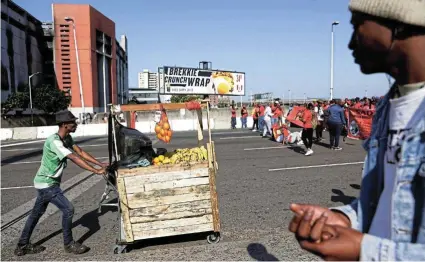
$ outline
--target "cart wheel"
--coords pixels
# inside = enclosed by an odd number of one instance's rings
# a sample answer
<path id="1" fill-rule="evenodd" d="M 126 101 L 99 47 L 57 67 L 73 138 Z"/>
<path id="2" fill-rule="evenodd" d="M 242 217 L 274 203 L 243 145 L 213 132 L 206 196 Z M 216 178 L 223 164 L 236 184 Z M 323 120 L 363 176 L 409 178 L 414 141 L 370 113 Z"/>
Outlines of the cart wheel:
<path id="1" fill-rule="evenodd" d="M 219 232 L 215 232 L 207 236 L 207 242 L 210 244 L 215 244 L 220 242 L 221 237 Z"/>
<path id="2" fill-rule="evenodd" d="M 118 245 L 117 244 L 114 248 L 113 252 L 115 253 L 113 254 L 118 254 L 127 253 L 127 249 L 126 246 Z"/>

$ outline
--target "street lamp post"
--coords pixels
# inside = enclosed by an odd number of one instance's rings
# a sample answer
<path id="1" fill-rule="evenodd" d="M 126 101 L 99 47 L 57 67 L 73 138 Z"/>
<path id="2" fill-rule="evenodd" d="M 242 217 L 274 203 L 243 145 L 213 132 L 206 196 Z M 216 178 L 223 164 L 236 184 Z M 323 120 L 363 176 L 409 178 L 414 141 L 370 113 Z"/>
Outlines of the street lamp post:
<path id="1" fill-rule="evenodd" d="M 76 59 L 78 75 L 79 83 L 80 97 L 83 115 L 82 114 L 82 119 L 84 119 L 85 115 L 84 95 L 83 92 L 81 75 L 79 59 L 79 56 L 77 43 L 76 32 L 76 28 L 74 20 L 70 17 L 64 17 L 65 21 L 70 22 L 72 22 L 73 27 L 74 41 L 76 55 Z M 82 121 L 83 123 L 85 122 L 83 121 Z"/>
<path id="2" fill-rule="evenodd" d="M 289 94 L 288 100 L 290 100 L 288 102 L 290 105 L 291 101 L 291 90 L 290 89 L 288 90 Z"/>
<path id="3" fill-rule="evenodd" d="M 36 75 L 41 74 L 41 72 L 37 72 L 33 74 L 28 77 L 29 94 L 30 102 L 31 118 L 31 125 L 34 126 L 33 117 L 33 110 L 32 95 L 32 91 L 31 78 Z"/>
<path id="4" fill-rule="evenodd" d="M 338 21 L 334 21 L 332 24 L 331 29 L 331 66 L 330 71 L 331 69 L 330 80 L 330 100 L 334 99 L 333 98 L 334 79 L 334 26 L 338 25 L 339 23 Z"/>

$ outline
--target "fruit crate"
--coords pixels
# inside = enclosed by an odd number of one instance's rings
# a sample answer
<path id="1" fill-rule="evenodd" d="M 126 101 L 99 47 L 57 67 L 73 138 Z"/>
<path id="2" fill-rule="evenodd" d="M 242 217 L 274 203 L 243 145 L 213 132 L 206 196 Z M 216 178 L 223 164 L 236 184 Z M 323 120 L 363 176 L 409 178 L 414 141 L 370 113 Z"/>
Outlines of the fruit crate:
<path id="1" fill-rule="evenodd" d="M 146 167 L 128 168 L 117 168 L 116 173 L 116 188 L 118 192 L 120 220 L 120 231 L 113 253 L 122 253 L 127 252 L 127 245 L 132 244 L 136 241 L 150 239 L 198 233 L 207 233 L 207 243 L 218 243 L 220 239 L 220 219 L 216 187 L 216 175 L 218 168 L 216 159 L 214 143 L 211 139 L 211 131 L 208 124 L 209 141 L 206 145 L 207 156 L 206 160 L 194 162 L 185 162 L 176 164 L 154 165 Z M 131 111 L 155 109 L 150 105 L 131 105 Z M 201 126 L 202 117 L 198 117 L 200 121 L 198 128 L 198 141 L 200 146 L 203 138 Z M 174 108 L 183 107 L 185 104 L 166 104 Z M 207 119 L 209 124 L 209 109 L 207 104 Z M 120 111 L 130 110 L 125 108 Z"/>

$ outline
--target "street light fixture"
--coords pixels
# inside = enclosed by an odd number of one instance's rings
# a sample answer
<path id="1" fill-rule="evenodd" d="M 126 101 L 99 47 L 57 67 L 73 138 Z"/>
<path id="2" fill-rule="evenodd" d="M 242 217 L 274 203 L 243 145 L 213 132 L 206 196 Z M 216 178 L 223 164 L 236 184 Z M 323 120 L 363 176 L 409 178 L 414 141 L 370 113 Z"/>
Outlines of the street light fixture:
<path id="1" fill-rule="evenodd" d="M 337 26 L 339 23 L 339 21 L 335 21 L 332 23 L 331 30 L 331 63 L 330 86 L 330 100 L 334 99 L 333 98 L 334 78 L 334 26 Z"/>
<path id="2" fill-rule="evenodd" d="M 28 77 L 29 94 L 30 102 L 31 118 L 31 125 L 34 126 L 33 117 L 33 112 L 32 95 L 32 91 L 31 78 L 36 75 L 41 74 L 41 72 L 37 72 L 33 74 Z"/>
<path id="3" fill-rule="evenodd" d="M 82 119 L 84 119 L 85 115 L 84 95 L 83 92 L 80 67 L 79 58 L 78 48 L 77 43 L 76 32 L 76 28 L 75 23 L 73 18 L 67 16 L 67 17 L 63 18 L 68 22 L 72 22 L 73 27 L 74 43 L 75 47 L 76 59 L 78 75 L 79 83 L 80 97 L 83 114 L 82 115 Z M 82 121 L 83 123 L 85 122 L 83 121 Z"/>
<path id="4" fill-rule="evenodd" d="M 288 102 L 290 105 L 291 101 L 291 91 L 289 88 L 288 92 L 289 92 L 288 100 L 290 100 Z"/>

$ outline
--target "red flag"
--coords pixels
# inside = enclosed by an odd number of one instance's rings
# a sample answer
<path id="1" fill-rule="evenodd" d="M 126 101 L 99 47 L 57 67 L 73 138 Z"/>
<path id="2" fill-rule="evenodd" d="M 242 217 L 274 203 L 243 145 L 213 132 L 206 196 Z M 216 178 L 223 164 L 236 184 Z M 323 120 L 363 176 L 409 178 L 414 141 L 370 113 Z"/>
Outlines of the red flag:
<path id="1" fill-rule="evenodd" d="M 304 123 L 300 120 L 299 113 L 303 113 L 302 112 L 307 109 L 306 108 L 302 106 L 295 106 L 288 115 L 286 119 L 288 121 L 298 126 L 303 127 L 304 127 Z"/>
<path id="2" fill-rule="evenodd" d="M 345 114 L 347 121 L 348 137 L 354 139 L 359 139 L 364 140 L 369 137 L 371 132 L 372 126 L 373 115 L 375 114 L 375 110 L 361 109 L 352 107 L 345 110 Z"/>

